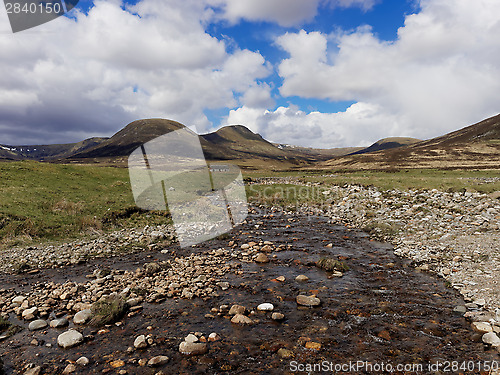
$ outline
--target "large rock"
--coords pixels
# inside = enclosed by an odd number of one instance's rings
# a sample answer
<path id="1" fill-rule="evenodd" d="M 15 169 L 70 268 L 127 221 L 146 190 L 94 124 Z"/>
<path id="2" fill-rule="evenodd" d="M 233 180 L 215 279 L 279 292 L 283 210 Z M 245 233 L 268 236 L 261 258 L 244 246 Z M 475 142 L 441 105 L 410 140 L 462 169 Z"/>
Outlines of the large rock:
<path id="1" fill-rule="evenodd" d="M 66 349 L 66 348 L 70 348 L 76 346 L 80 344 L 84 341 L 84 339 L 83 335 L 79 332 L 75 330 L 70 330 L 58 336 L 57 343 L 58 341 L 58 345 Z"/>
<path id="2" fill-rule="evenodd" d="M 46 328 L 48 325 L 46 321 L 44 320 L 39 319 L 39 320 L 32 321 L 29 325 L 29 330 L 32 331 L 40 330 Z"/>
<path id="3" fill-rule="evenodd" d="M 310 307 L 312 306 L 316 306 L 320 305 L 321 302 L 320 299 L 314 296 L 310 296 L 300 295 L 296 297 L 296 300 L 297 304 Z"/>
<path id="4" fill-rule="evenodd" d="M 191 343 L 183 341 L 179 346 L 179 349 L 180 353 L 187 355 L 198 355 L 203 354 L 207 352 L 207 345 L 204 343 Z"/>
<path id="5" fill-rule="evenodd" d="M 75 314 L 75 315 L 73 319 L 74 324 L 84 324 L 89 321 L 92 316 L 92 311 L 89 309 L 85 309 Z"/>

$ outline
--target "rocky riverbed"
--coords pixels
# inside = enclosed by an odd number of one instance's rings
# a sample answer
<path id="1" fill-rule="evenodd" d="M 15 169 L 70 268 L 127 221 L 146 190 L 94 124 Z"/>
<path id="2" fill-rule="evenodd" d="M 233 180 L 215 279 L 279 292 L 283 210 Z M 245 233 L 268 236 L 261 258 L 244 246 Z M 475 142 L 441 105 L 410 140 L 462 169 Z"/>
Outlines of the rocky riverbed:
<path id="1" fill-rule="evenodd" d="M 393 246 L 372 240 L 368 234 L 354 230 L 354 225 L 361 225 L 367 214 L 354 216 L 363 194 L 368 194 L 375 217 L 395 218 L 383 213 L 385 196 L 374 190 L 355 187 L 333 188 L 329 191 L 332 201 L 326 216 L 317 215 L 319 208 L 303 208 L 302 212 L 286 212 L 281 209 L 255 208 L 245 223 L 226 236 L 186 249 L 162 241 L 169 241 L 172 228 L 146 228 L 129 237 L 142 245 L 112 256 L 77 258 L 69 251 L 63 263 L 32 262 L 26 273 L 15 274 L 3 272 L 0 276 L 0 354 L 6 374 L 108 373 L 133 374 L 298 374 L 297 366 L 327 362 L 332 366 L 346 365 L 351 361 L 364 361 L 371 365 L 447 364 L 454 361 L 475 367 L 469 373 L 487 373 L 485 366 L 496 366 L 499 359 L 496 335 L 500 328 L 484 308 L 492 306 L 491 300 L 468 303 L 442 280 L 415 266 L 415 260 L 395 256 Z M 358 369 L 357 373 L 374 373 L 367 367 Z M 46 256 L 61 254 L 59 248 Z M 430 261 L 426 263 L 434 271 L 434 263 Z M 493 229 L 481 234 L 494 235 Z M 386 235 L 372 230 L 379 238 Z M 496 223 L 489 219 L 487 228 Z M 418 373 L 437 373 L 427 370 Z"/>

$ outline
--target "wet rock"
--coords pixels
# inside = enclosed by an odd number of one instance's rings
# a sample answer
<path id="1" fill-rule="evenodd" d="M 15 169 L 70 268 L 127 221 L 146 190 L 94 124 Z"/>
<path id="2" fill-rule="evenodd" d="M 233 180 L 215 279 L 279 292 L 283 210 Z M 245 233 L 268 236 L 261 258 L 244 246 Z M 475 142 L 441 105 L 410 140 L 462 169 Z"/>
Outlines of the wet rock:
<path id="1" fill-rule="evenodd" d="M 161 366 L 169 362 L 169 357 L 165 356 L 157 356 L 150 359 L 147 364 L 148 366 L 153 367 Z"/>
<path id="2" fill-rule="evenodd" d="M 482 341 L 486 344 L 488 344 L 494 346 L 500 346 L 500 339 L 497 335 L 496 333 L 492 332 L 487 332 L 489 333 L 485 333 L 482 337 Z"/>
<path id="3" fill-rule="evenodd" d="M 75 365 L 71 364 L 68 364 L 65 369 L 64 369 L 62 373 L 63 375 L 68 374 L 74 373 L 76 370 L 77 369 Z"/>
<path id="4" fill-rule="evenodd" d="M 236 314 L 231 320 L 231 323 L 238 324 L 246 325 L 250 325 L 254 323 L 253 322 L 251 319 L 244 315 L 240 314 Z"/>
<path id="5" fill-rule="evenodd" d="M 179 346 L 179 349 L 180 353 L 187 355 L 198 355 L 203 354 L 207 352 L 207 344 L 203 343 L 191 343 L 183 341 Z"/>
<path id="6" fill-rule="evenodd" d="M 58 345 L 66 349 L 66 348 L 70 348 L 76 346 L 80 344 L 84 341 L 84 339 L 83 335 L 79 332 L 75 330 L 70 330 L 60 335 L 59 335 L 57 339 Z"/>
<path id="7" fill-rule="evenodd" d="M 296 300 L 297 304 L 305 306 L 310 306 L 308 307 L 315 306 L 319 306 L 321 302 L 320 299 L 314 296 L 310 296 L 300 295 L 296 297 Z"/>
<path id="8" fill-rule="evenodd" d="M 44 320 L 39 319 L 39 320 L 32 321 L 29 325 L 29 330 L 32 331 L 40 330 L 46 328 L 48 325 L 46 321 Z"/>
<path id="9" fill-rule="evenodd" d="M 243 306 L 235 304 L 235 305 L 232 306 L 229 311 L 229 315 L 244 314 L 246 310 L 247 309 Z"/>
<path id="10" fill-rule="evenodd" d="M 454 313 L 459 314 L 461 315 L 466 313 L 467 311 L 467 310 L 466 306 L 460 305 L 461 306 L 456 306 L 453 310 Z"/>
<path id="11" fill-rule="evenodd" d="M 74 324 L 84 324 L 88 321 L 89 321 L 92 316 L 92 312 L 90 309 L 86 309 L 76 313 L 73 319 Z"/>
<path id="12" fill-rule="evenodd" d="M 194 343 L 199 341 L 198 337 L 192 334 L 190 334 L 183 340 L 186 342 L 190 343 Z"/>
<path id="13" fill-rule="evenodd" d="M 141 335 L 137 337 L 134 342 L 134 347 L 137 349 L 143 349 L 148 347 L 147 339 L 146 339 L 145 335 Z"/>
<path id="14" fill-rule="evenodd" d="M 278 321 L 283 320 L 285 318 L 284 314 L 275 312 L 271 315 L 271 319 Z"/>
<path id="15" fill-rule="evenodd" d="M 304 282 L 309 280 L 309 277 L 308 277 L 304 275 L 298 275 L 295 280 L 300 282 Z"/>
<path id="16" fill-rule="evenodd" d="M 255 259 L 255 262 L 260 263 L 268 263 L 269 261 L 269 259 L 266 254 L 262 253 L 258 253 Z"/>
<path id="17" fill-rule="evenodd" d="M 473 322 L 471 325 L 472 329 L 476 332 L 481 333 L 485 333 L 492 332 L 493 330 L 491 324 L 486 322 Z"/>
<path id="18" fill-rule="evenodd" d="M 273 311 L 274 309 L 274 305 L 270 303 L 263 303 L 259 305 L 258 304 L 257 310 L 262 311 Z"/>
<path id="19" fill-rule="evenodd" d="M 61 328 L 65 327 L 69 325 L 69 321 L 65 318 L 60 318 L 62 319 L 57 319 L 50 321 L 50 327 L 53 328 Z"/>
<path id="20" fill-rule="evenodd" d="M 38 311 L 37 307 L 33 307 L 25 310 L 22 312 L 22 318 L 26 320 L 33 320 L 38 312 Z"/>
<path id="21" fill-rule="evenodd" d="M 87 366 L 90 362 L 88 358 L 86 357 L 80 357 L 76 362 L 77 365 L 82 366 Z"/>

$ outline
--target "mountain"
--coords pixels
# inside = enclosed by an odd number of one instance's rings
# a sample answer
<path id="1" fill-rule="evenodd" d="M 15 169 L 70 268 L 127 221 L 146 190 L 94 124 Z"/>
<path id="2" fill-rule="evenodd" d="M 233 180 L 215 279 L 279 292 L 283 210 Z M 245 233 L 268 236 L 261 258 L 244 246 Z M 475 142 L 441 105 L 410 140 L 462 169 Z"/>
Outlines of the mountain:
<path id="1" fill-rule="evenodd" d="M 350 155 L 362 154 L 366 153 L 379 151 L 394 148 L 396 148 L 409 145 L 415 143 L 423 141 L 415 138 L 399 137 L 391 137 L 389 138 L 384 138 L 376 142 L 370 146 L 366 148 L 350 153 Z"/>
<path id="2" fill-rule="evenodd" d="M 500 114 L 483 121 L 445 135 L 428 140 L 410 144 L 403 147 L 337 158 L 321 163 L 318 167 L 328 169 L 386 169 L 409 168 L 497 168 L 500 164 Z"/>

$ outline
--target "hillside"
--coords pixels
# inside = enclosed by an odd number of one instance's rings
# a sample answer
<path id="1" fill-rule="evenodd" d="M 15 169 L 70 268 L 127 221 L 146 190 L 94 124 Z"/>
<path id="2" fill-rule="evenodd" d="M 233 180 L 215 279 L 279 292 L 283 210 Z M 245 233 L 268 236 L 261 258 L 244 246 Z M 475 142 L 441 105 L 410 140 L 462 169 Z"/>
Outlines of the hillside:
<path id="1" fill-rule="evenodd" d="M 391 137 L 389 138 L 384 138 L 376 142 L 370 146 L 354 152 L 350 153 L 350 155 L 361 154 L 389 149 L 405 146 L 423 141 L 415 138 L 401 137 Z"/>
<path id="2" fill-rule="evenodd" d="M 478 123 L 439 137 L 398 148 L 342 157 L 323 162 L 319 166 L 326 169 L 386 169 L 409 168 L 498 168 L 500 161 L 500 114 Z"/>

